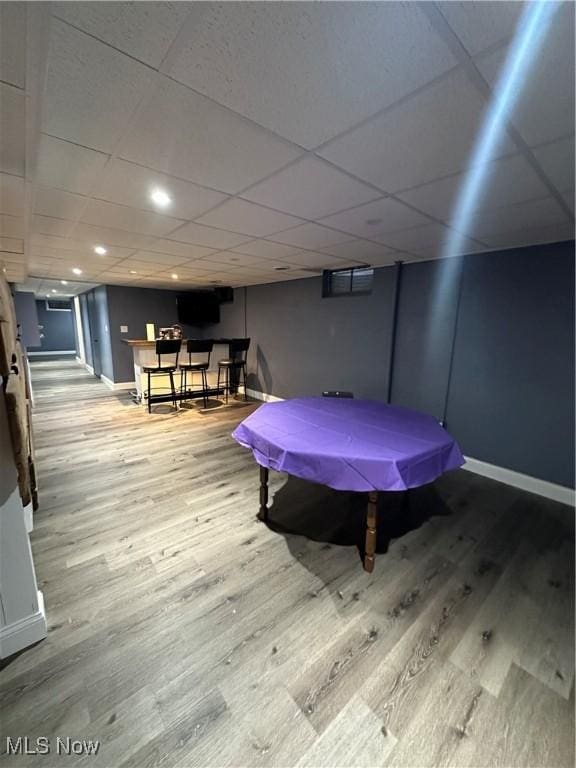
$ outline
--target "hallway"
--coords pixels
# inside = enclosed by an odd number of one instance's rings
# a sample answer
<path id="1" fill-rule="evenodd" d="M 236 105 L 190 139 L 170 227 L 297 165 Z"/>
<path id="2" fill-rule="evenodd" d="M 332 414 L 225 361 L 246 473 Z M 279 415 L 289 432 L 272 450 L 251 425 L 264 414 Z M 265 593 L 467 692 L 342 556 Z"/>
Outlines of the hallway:
<path id="1" fill-rule="evenodd" d="M 364 573 L 356 549 L 275 531 L 257 521 L 259 472 L 251 456 L 230 438 L 231 429 L 256 406 L 244 402 L 203 414 L 195 409 L 149 415 L 124 393 L 113 393 L 75 362 L 54 361 L 33 363 L 34 421 L 40 504 L 31 538 L 39 586 L 43 590 L 49 624 L 48 639 L 9 661 L 0 672 L 2 735 L 100 740 L 100 747 L 89 766 L 481 766 L 570 768 L 573 764 L 573 557 L 568 508 L 460 470 L 444 477 L 434 486 L 453 514 L 437 516 L 393 542 L 387 554 L 377 555 L 374 574 Z M 289 517 L 333 528 L 347 509 L 346 496 L 271 474 L 271 518 Z M 10 757 L 9 765 L 59 765 L 62 757 Z"/>

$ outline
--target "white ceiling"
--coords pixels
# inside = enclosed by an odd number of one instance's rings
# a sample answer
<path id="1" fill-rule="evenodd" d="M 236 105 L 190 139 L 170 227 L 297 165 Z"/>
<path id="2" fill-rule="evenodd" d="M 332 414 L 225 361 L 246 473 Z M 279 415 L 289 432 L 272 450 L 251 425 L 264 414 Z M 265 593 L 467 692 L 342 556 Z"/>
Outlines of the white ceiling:
<path id="1" fill-rule="evenodd" d="M 77 293 L 86 287 L 71 270 L 80 269 L 82 282 L 164 287 L 255 284 L 310 276 L 323 268 L 365 263 L 380 265 L 441 257 L 456 203 L 491 94 L 523 8 L 523 2 L 345 2 L 173 3 L 76 2 L 0 3 L 0 257 L 9 279 L 40 292 Z M 526 81 L 512 119 L 512 129 L 489 164 L 486 185 L 461 247 L 466 253 L 570 238 L 574 232 L 574 4 L 558 4 L 547 40 Z M 155 187 L 167 190 L 173 203 L 162 211 L 149 198 Z M 108 249 L 101 257 L 93 251 L 97 244 Z"/>

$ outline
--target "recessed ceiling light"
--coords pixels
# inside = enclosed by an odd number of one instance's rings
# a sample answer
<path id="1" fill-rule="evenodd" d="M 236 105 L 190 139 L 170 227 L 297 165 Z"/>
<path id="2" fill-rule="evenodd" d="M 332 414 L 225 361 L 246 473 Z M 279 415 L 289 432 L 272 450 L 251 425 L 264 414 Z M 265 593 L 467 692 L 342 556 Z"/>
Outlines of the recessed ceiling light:
<path id="1" fill-rule="evenodd" d="M 72 269 L 72 272 L 77 275 L 81 275 L 82 274 L 82 270 L 76 267 Z"/>
<path id="2" fill-rule="evenodd" d="M 137 274 L 137 271 L 133 270 L 130 270 L 130 274 L 135 275 Z"/>
<path id="3" fill-rule="evenodd" d="M 95 253 L 99 255 L 103 255 L 107 254 L 107 250 L 104 246 L 98 245 L 94 247 L 94 249 Z"/>
<path id="4" fill-rule="evenodd" d="M 68 283 L 68 281 L 64 280 L 62 280 L 60 281 L 62 285 L 67 285 Z"/>
<path id="5" fill-rule="evenodd" d="M 160 188 L 154 188 L 150 194 L 150 198 L 154 204 L 161 208 L 165 208 L 171 205 L 172 199 L 166 191 Z"/>
<path id="6" fill-rule="evenodd" d="M 178 279 L 178 275 L 176 273 L 172 273 L 171 276 L 172 279 L 176 280 Z"/>
<path id="7" fill-rule="evenodd" d="M 52 294 L 53 293 L 57 293 L 56 289 L 51 289 Z"/>

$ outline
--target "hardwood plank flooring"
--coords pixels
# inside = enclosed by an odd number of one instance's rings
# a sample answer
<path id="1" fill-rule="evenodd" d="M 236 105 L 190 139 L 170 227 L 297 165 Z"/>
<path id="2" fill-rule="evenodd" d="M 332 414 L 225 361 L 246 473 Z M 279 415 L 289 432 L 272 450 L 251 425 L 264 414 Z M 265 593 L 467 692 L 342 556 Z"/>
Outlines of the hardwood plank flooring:
<path id="1" fill-rule="evenodd" d="M 0 672 L 1 736 L 41 736 L 100 740 L 95 756 L 0 756 L 10 765 L 171 766 L 388 766 L 398 768 L 571 768 L 574 764 L 574 535 L 572 510 L 460 470 L 444 477 L 432 488 L 384 498 L 378 548 L 374 573 L 363 572 L 357 546 L 364 534 L 364 500 L 270 472 L 270 524 L 258 521 L 259 474 L 252 457 L 229 437 L 233 427 L 257 406 L 240 402 L 204 413 L 196 408 L 174 412 L 162 405 L 150 416 L 123 394 L 113 394 L 74 361 L 44 361 L 32 365 L 36 405 L 34 419 L 41 506 L 31 538 L 39 583 L 44 593 L 49 623 L 48 639 L 4 663 Z"/>

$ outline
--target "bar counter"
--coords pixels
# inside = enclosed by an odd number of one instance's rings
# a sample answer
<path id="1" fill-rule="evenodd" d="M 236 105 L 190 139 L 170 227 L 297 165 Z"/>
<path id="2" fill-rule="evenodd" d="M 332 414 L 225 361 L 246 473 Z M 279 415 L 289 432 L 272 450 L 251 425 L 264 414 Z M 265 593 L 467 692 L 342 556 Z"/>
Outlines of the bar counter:
<path id="1" fill-rule="evenodd" d="M 132 348 L 134 365 L 134 374 L 136 386 L 135 397 L 141 404 L 146 405 L 145 393 L 147 385 L 147 375 L 141 371 L 144 366 L 157 366 L 157 356 L 155 350 L 156 340 L 151 341 L 143 339 L 123 339 L 123 342 Z M 207 372 L 209 394 L 213 396 L 217 395 L 218 360 L 229 357 L 229 344 L 232 339 L 220 339 L 212 339 L 214 346 L 210 358 L 210 365 Z M 166 394 L 166 401 L 171 400 L 169 376 L 155 375 L 152 381 L 153 392 L 157 394 Z M 182 345 L 179 357 L 179 363 L 185 363 L 189 359 L 186 350 L 186 339 L 182 339 Z M 193 391 L 201 386 L 201 374 L 195 374 L 192 380 Z M 175 379 L 177 388 L 180 384 L 180 375 L 177 371 Z M 188 388 L 190 388 L 191 374 L 187 373 Z M 200 397 L 200 389 L 197 393 L 192 392 L 193 396 Z"/>

